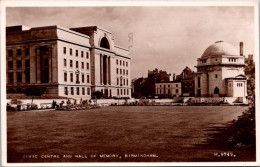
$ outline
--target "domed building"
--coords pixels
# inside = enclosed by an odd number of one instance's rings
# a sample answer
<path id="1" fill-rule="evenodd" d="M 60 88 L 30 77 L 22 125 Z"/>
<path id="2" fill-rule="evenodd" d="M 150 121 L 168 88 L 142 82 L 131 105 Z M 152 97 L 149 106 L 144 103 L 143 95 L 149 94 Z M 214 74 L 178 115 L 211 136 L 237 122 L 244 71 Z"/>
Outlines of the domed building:
<path id="1" fill-rule="evenodd" d="M 240 43 L 240 51 L 230 44 L 222 41 L 217 41 L 206 49 L 200 58 L 197 59 L 197 72 L 195 75 L 195 96 L 198 97 L 241 97 L 245 99 L 247 92 L 247 79 L 244 73 L 245 64 L 244 61 L 245 57 L 243 55 L 243 43 Z"/>

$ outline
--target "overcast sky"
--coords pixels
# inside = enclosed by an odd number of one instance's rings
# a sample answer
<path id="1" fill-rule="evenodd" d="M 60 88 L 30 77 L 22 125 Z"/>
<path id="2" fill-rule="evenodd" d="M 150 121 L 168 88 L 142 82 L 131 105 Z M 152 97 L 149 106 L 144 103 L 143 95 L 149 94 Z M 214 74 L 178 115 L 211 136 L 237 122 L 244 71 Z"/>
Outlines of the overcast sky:
<path id="1" fill-rule="evenodd" d="M 6 20 L 7 26 L 20 25 L 20 24 L 31 27 L 55 25 L 59 25 L 66 28 L 97 25 L 111 31 L 113 34 L 117 45 L 127 48 L 130 44 L 128 41 L 128 34 L 133 32 L 133 47 L 131 51 L 132 59 L 131 78 L 147 76 L 147 71 L 156 68 L 167 71 L 169 73 L 179 73 L 187 66 L 196 71 L 196 61 L 203 53 L 207 47 L 217 41 L 221 40 L 230 43 L 239 49 L 239 42 L 244 41 L 244 55 L 254 54 L 254 14 L 253 7 L 87 7 L 67 8 L 63 7 L 19 8 L 7 8 L 6 13 L 7 18 Z"/>

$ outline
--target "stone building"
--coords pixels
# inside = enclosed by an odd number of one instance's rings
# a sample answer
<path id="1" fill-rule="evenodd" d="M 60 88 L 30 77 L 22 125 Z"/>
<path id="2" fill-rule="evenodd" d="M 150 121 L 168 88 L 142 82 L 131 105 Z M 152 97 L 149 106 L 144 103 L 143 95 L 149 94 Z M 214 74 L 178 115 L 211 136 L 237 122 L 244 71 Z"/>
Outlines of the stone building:
<path id="1" fill-rule="evenodd" d="M 251 54 L 247 56 L 249 57 L 247 58 L 245 58 L 245 75 L 249 77 L 255 77 L 255 63 L 253 59 L 253 55 Z"/>
<path id="2" fill-rule="evenodd" d="M 6 43 L 7 79 L 7 93 L 22 93 L 25 88 L 31 85 L 35 85 L 44 90 L 46 94 L 75 98 L 90 98 L 92 93 L 96 91 L 102 91 L 105 97 L 131 97 L 130 68 L 130 62 L 131 58 L 127 49 L 117 46 L 114 41 L 113 34 L 110 32 L 97 26 L 67 29 L 59 26 L 53 26 L 29 28 L 24 26 L 13 26 L 6 28 Z"/>
<path id="3" fill-rule="evenodd" d="M 243 51 L 243 43 L 240 43 L 240 51 L 233 46 L 225 42 L 221 41 L 217 41 L 206 49 L 200 58 L 197 59 L 197 72 L 195 75 L 195 96 L 198 97 L 241 97 L 243 98 L 247 96 L 247 79 L 245 75 L 245 67 Z"/>
<path id="4" fill-rule="evenodd" d="M 180 97 L 182 94 L 181 82 L 170 82 L 166 83 L 156 83 L 155 85 L 156 95 L 160 97 L 164 96 L 173 97 Z"/>

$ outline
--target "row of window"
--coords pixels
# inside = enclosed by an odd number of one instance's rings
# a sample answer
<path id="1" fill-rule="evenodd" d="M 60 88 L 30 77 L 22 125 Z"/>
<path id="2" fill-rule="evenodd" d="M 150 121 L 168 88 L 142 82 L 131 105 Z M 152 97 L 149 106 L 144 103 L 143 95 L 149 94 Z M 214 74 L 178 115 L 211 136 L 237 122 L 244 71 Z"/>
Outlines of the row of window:
<path id="1" fill-rule="evenodd" d="M 75 50 L 75 56 L 78 57 L 79 56 L 79 51 L 77 50 Z M 67 48 L 65 47 L 63 47 L 63 53 L 66 54 L 67 52 Z M 71 57 L 73 54 L 73 50 L 71 47 L 69 50 Z M 86 54 L 86 59 L 89 59 L 89 52 L 86 52 L 85 56 Z M 84 58 L 84 51 L 81 51 L 80 54 L 81 52 L 81 57 Z"/>
<path id="2" fill-rule="evenodd" d="M 126 61 L 118 60 L 117 58 L 116 62 L 117 66 L 119 63 L 120 67 L 121 65 L 124 66 L 128 67 L 128 62 Z"/>
<path id="3" fill-rule="evenodd" d="M 80 79 L 79 78 L 80 74 L 76 74 L 76 84 L 79 84 L 80 83 Z M 81 74 L 81 82 L 84 83 L 85 83 L 85 75 L 83 74 Z M 70 72 L 70 82 L 74 82 L 73 81 L 74 76 L 72 72 Z M 86 83 L 90 83 L 90 77 L 88 73 L 86 76 Z M 67 72 L 64 72 L 64 82 L 67 82 Z"/>
<path id="4" fill-rule="evenodd" d="M 159 85 L 160 88 L 165 87 L 167 86 L 165 85 Z M 175 84 L 176 87 L 180 86 L 178 85 L 180 84 Z M 171 86 L 172 85 L 168 85 L 169 89 Z M 173 84 L 172 86 L 174 86 Z"/>
<path id="5" fill-rule="evenodd" d="M 237 83 L 237 87 L 242 87 L 243 85 L 243 83 Z"/>
<path id="6" fill-rule="evenodd" d="M 8 56 L 7 54 L 8 57 L 13 57 L 14 55 L 12 48 L 11 50 L 10 48 L 7 52 Z M 18 48 L 20 49 L 16 49 L 16 54 L 17 56 L 21 56 L 22 54 L 22 49 Z M 29 48 L 26 48 L 24 51 L 26 56 L 29 56 L 30 55 Z"/>
<path id="7" fill-rule="evenodd" d="M 238 62 L 238 58 L 229 58 L 229 62 Z"/>
<path id="8" fill-rule="evenodd" d="M 157 94 L 166 94 L 166 90 L 161 89 L 157 89 Z M 179 89 L 176 89 L 175 92 L 177 95 L 179 93 Z M 171 92 L 171 90 L 170 89 L 166 89 L 168 90 L 168 94 L 172 93 Z"/>
<path id="9" fill-rule="evenodd" d="M 17 60 L 16 63 L 16 69 L 22 69 L 22 60 Z M 12 65 L 14 64 L 13 61 L 8 61 L 8 69 L 13 69 L 14 66 Z M 30 68 L 30 60 L 25 60 L 25 68 Z"/>
<path id="10" fill-rule="evenodd" d="M 10 84 L 14 83 L 14 73 L 13 72 L 9 72 L 8 75 L 8 83 Z M 22 83 L 22 72 L 16 72 L 16 79 L 17 83 Z M 27 70 L 23 73 L 25 73 L 25 82 L 28 83 L 30 82 L 30 72 L 31 71 Z"/>
<path id="11" fill-rule="evenodd" d="M 117 85 L 123 86 L 127 85 L 128 87 L 129 84 L 128 79 L 117 78 Z"/>
<path id="12" fill-rule="evenodd" d="M 129 89 L 117 89 L 117 93 L 118 97 L 120 95 L 129 95 Z"/>
<path id="13" fill-rule="evenodd" d="M 90 88 L 85 89 L 85 87 L 82 87 L 82 91 L 80 93 L 80 87 L 76 87 L 76 95 L 86 95 L 84 94 L 90 95 Z M 68 87 L 64 87 L 64 93 L 65 95 L 69 95 Z M 70 87 L 70 95 L 74 95 L 74 87 Z"/>
<path id="14" fill-rule="evenodd" d="M 79 61 L 75 61 L 75 64 L 76 68 L 79 68 Z M 86 69 L 89 70 L 90 66 L 88 61 L 86 64 Z M 67 67 L 67 61 L 68 60 L 64 59 L 64 67 Z M 70 60 L 70 67 L 73 67 L 73 60 Z M 82 62 L 81 63 L 81 68 L 84 69 L 84 64 L 86 63 Z"/>
<path id="15" fill-rule="evenodd" d="M 120 71 L 121 76 L 123 74 L 124 75 L 128 75 L 128 70 L 122 69 L 119 70 L 117 67 L 116 71 L 118 75 Z"/>

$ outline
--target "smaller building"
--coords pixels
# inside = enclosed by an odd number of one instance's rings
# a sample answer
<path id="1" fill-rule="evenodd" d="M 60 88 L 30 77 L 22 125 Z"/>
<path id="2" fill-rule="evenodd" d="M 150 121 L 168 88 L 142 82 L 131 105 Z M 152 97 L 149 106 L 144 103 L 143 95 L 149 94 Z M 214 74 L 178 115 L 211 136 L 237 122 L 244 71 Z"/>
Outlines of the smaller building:
<path id="1" fill-rule="evenodd" d="M 155 85 L 156 91 L 156 95 L 160 97 L 180 97 L 182 95 L 182 91 L 181 82 L 171 82 L 167 83 L 156 83 Z"/>

